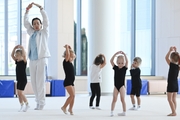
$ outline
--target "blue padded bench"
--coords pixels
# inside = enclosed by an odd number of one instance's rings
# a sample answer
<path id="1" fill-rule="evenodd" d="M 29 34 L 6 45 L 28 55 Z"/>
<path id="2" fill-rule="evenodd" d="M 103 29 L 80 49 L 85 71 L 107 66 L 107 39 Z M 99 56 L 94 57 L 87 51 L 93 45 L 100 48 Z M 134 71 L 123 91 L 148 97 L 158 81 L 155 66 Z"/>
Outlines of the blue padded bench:
<path id="1" fill-rule="evenodd" d="M 63 84 L 63 80 L 51 80 L 51 96 L 65 96 L 65 89 Z"/>
<path id="2" fill-rule="evenodd" d="M 142 82 L 142 86 L 141 93 L 139 94 L 143 95 L 147 95 L 148 93 L 148 81 L 146 80 L 141 80 Z M 131 81 L 129 78 L 127 81 L 126 87 L 127 95 L 130 95 L 132 86 L 131 85 Z"/>
<path id="3" fill-rule="evenodd" d="M 0 80 L 0 97 L 14 97 L 14 80 Z"/>

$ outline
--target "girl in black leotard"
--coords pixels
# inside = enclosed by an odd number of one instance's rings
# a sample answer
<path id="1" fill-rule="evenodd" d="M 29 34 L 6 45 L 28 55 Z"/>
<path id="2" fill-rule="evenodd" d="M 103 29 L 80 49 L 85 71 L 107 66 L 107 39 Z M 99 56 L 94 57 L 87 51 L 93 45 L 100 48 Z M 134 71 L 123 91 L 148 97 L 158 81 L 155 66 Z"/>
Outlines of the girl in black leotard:
<path id="1" fill-rule="evenodd" d="M 115 53 L 111 59 L 110 61 L 114 71 L 114 85 L 113 98 L 111 106 L 111 116 L 113 116 L 113 112 L 115 105 L 115 104 L 117 100 L 118 93 L 120 93 L 120 97 L 122 104 L 123 109 L 123 113 L 120 113 L 117 115 L 121 116 L 125 116 L 126 114 L 126 110 L 125 95 L 125 89 L 124 84 L 126 72 L 128 65 L 128 60 L 124 52 L 122 51 L 118 51 L 120 52 Z M 117 60 L 117 64 L 118 66 L 115 65 L 114 60 L 114 58 L 119 54 L 123 54 L 119 56 L 118 56 Z"/>
<path id="2" fill-rule="evenodd" d="M 72 63 L 75 58 L 76 57 L 74 53 L 69 45 L 66 45 L 64 46 L 66 50 L 65 49 L 64 55 L 63 57 L 65 58 L 63 62 L 63 67 L 65 74 L 64 86 L 69 94 L 70 95 L 67 99 L 63 106 L 61 108 L 64 113 L 67 114 L 66 108 L 69 104 L 69 108 L 68 111 L 69 111 L 71 115 L 73 115 L 73 111 L 72 110 L 74 103 L 75 92 L 74 85 L 75 76 L 74 72 L 74 68 Z"/>
<path id="3" fill-rule="evenodd" d="M 179 54 L 180 53 L 176 52 L 176 47 L 170 47 L 170 49 L 166 55 L 166 58 L 165 56 L 166 61 L 169 66 L 168 80 L 167 83 L 168 81 L 167 90 L 167 96 L 168 100 L 172 113 L 168 114 L 168 116 L 176 116 L 176 110 L 177 106 L 176 102 L 176 98 L 178 90 L 178 83 L 177 79 L 179 71 L 180 67 L 179 69 L 178 63 L 180 58 L 179 55 Z"/>
<path id="4" fill-rule="evenodd" d="M 23 112 L 22 111 L 26 112 L 29 107 L 28 102 L 24 94 L 23 93 L 24 90 L 27 83 L 26 70 L 26 63 L 27 65 L 26 55 L 24 49 L 21 45 L 16 45 L 18 46 L 15 46 L 12 52 L 11 56 L 14 61 L 15 61 L 16 67 L 16 72 L 17 88 L 17 94 L 19 99 L 20 105 L 21 103 L 21 107 L 19 111 L 19 112 Z M 24 109 L 23 106 L 25 102 L 26 106 Z"/>

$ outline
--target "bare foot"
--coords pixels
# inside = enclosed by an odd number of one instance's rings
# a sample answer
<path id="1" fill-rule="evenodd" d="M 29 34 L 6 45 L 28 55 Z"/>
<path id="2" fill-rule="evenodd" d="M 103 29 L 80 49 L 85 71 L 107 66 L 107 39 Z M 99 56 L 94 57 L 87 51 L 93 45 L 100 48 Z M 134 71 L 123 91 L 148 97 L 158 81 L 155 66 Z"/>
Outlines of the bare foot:
<path id="1" fill-rule="evenodd" d="M 73 110 L 68 109 L 68 112 L 70 112 L 70 115 L 74 115 L 72 111 Z"/>
<path id="2" fill-rule="evenodd" d="M 170 113 L 172 114 L 168 114 L 167 116 L 176 116 L 176 113 Z"/>
<path id="3" fill-rule="evenodd" d="M 61 107 L 61 110 L 65 113 L 63 114 L 67 114 L 67 112 L 65 108 Z"/>

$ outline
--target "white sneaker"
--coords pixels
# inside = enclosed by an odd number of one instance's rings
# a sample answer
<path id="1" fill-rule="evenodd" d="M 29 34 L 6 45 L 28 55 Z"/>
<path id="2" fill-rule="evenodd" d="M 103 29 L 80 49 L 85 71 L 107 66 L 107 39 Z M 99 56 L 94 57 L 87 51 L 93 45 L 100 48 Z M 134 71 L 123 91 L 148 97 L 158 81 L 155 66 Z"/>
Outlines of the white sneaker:
<path id="1" fill-rule="evenodd" d="M 140 110 L 142 108 L 138 107 L 137 106 L 136 110 Z"/>
<path id="2" fill-rule="evenodd" d="M 101 110 L 101 108 L 97 107 L 94 109 Z"/>
<path id="3" fill-rule="evenodd" d="M 36 108 L 33 110 L 39 110 L 39 104 L 37 104 Z"/>
<path id="4" fill-rule="evenodd" d="M 96 108 L 92 106 L 88 107 L 91 109 L 95 109 Z"/>
<path id="5" fill-rule="evenodd" d="M 113 114 L 113 112 L 111 112 L 110 117 L 111 117 L 115 116 Z"/>
<path id="6" fill-rule="evenodd" d="M 21 107 L 18 112 L 22 112 L 23 110 L 23 105 L 21 105 Z"/>
<path id="7" fill-rule="evenodd" d="M 128 110 L 137 110 L 135 109 L 137 108 L 133 107 Z"/>
<path id="8" fill-rule="evenodd" d="M 26 106 L 23 110 L 23 112 L 26 112 L 30 107 L 31 106 L 27 105 Z"/>
<path id="9" fill-rule="evenodd" d="M 39 110 L 43 110 L 44 106 L 45 105 L 39 105 Z"/>
<path id="10" fill-rule="evenodd" d="M 118 116 L 126 116 L 126 113 L 124 112 L 122 113 L 118 113 Z"/>

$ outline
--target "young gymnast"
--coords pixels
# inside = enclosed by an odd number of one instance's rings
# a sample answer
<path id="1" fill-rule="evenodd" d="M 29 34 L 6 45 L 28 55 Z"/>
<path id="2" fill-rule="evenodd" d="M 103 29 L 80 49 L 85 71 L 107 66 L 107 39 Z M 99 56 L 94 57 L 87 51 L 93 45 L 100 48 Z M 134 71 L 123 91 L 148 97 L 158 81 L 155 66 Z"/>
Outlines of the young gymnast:
<path id="1" fill-rule="evenodd" d="M 133 106 L 133 107 L 129 109 L 131 110 L 136 110 L 140 109 L 141 100 L 140 99 L 140 94 L 142 85 L 140 76 L 141 72 L 140 68 L 139 67 L 142 61 L 140 57 L 135 57 L 133 60 L 133 65 L 132 63 L 130 72 L 131 78 L 131 84 L 132 86 L 130 95 L 132 104 Z M 136 108 L 134 96 L 136 95 L 138 105 L 137 108 Z"/>
<path id="2" fill-rule="evenodd" d="M 18 46 L 15 46 L 12 52 L 11 56 L 14 61 L 15 61 L 16 67 L 16 72 L 17 88 L 17 93 L 19 101 L 21 105 L 21 107 L 19 111 L 20 112 L 24 111 L 25 113 L 28 110 L 29 106 L 27 99 L 23 93 L 24 90 L 27 83 L 26 71 L 26 67 L 27 63 L 25 50 L 24 49 L 21 45 L 16 45 Z M 23 108 L 24 102 L 26 106 L 24 107 L 26 108 Z"/>
<path id="3" fill-rule="evenodd" d="M 110 61 L 111 64 L 113 68 L 114 72 L 114 85 L 113 98 L 111 106 L 111 116 L 113 116 L 113 112 L 115 107 L 116 100 L 117 102 L 118 93 L 120 93 L 120 97 L 123 109 L 123 112 L 122 113 L 118 113 L 119 116 L 125 116 L 126 114 L 126 110 L 125 95 L 125 90 L 124 83 L 125 79 L 126 71 L 128 68 L 128 60 L 125 53 L 122 51 L 118 51 L 120 52 L 116 52 L 112 57 Z M 117 61 L 116 62 L 118 66 L 116 66 L 114 62 L 114 57 L 115 59 L 116 55 L 120 55 L 117 57 Z M 121 55 L 118 54 L 123 54 Z"/>
<path id="4" fill-rule="evenodd" d="M 135 57 L 133 61 L 133 65 L 132 63 L 130 72 L 131 76 L 131 84 L 132 86 L 130 95 L 132 104 L 133 104 L 133 107 L 129 109 L 132 110 L 136 110 L 140 109 L 141 101 L 140 97 L 141 89 L 142 85 L 140 75 L 141 75 L 141 71 L 139 67 L 140 66 L 142 61 L 140 57 Z M 138 105 L 137 108 L 136 108 L 134 96 L 136 95 Z"/>
<path id="5" fill-rule="evenodd" d="M 102 82 L 102 77 L 101 73 L 102 69 L 106 64 L 106 59 L 104 55 L 103 54 L 99 54 L 94 60 L 94 62 L 93 64 L 90 68 L 90 82 L 91 94 L 92 92 L 90 99 L 89 106 L 91 109 L 95 109 L 95 108 L 99 110 L 100 110 L 99 106 L 101 93 L 100 83 Z M 95 97 L 96 95 L 96 107 L 93 107 L 93 101 Z"/>
<path id="6" fill-rule="evenodd" d="M 75 55 L 75 54 L 69 45 L 66 45 L 64 46 L 66 50 L 65 51 L 63 57 L 65 58 L 63 62 L 63 68 L 65 73 L 64 86 L 67 91 L 69 94 L 69 96 L 64 104 L 61 108 L 62 112 L 63 111 L 66 115 L 67 113 L 66 109 L 69 104 L 69 106 L 68 113 L 69 111 L 72 116 L 73 114 L 73 110 L 71 109 L 73 109 L 75 94 L 74 81 L 75 79 L 74 68 L 72 63 L 76 56 Z"/>
<path id="7" fill-rule="evenodd" d="M 172 113 L 168 114 L 168 116 L 175 116 L 177 115 L 176 112 L 177 105 L 176 100 L 176 98 L 178 90 L 178 83 L 177 79 L 179 71 L 179 67 L 178 64 L 180 57 L 179 58 L 179 54 L 180 53 L 176 52 L 176 47 L 170 47 L 169 51 L 168 52 L 165 57 L 166 61 L 169 66 L 168 80 L 166 81 L 168 82 L 167 87 L 167 97 Z"/>

